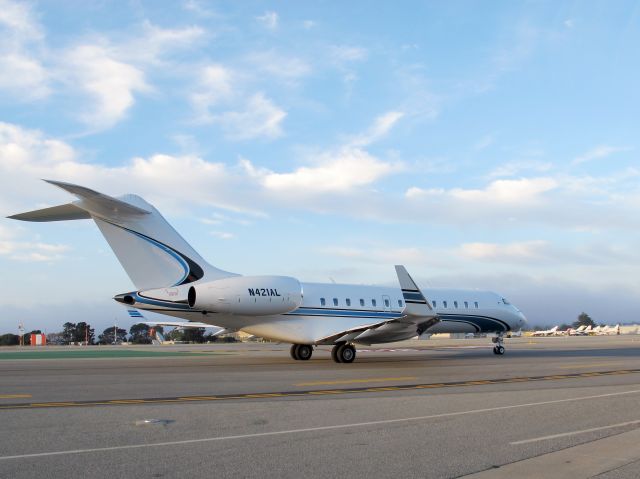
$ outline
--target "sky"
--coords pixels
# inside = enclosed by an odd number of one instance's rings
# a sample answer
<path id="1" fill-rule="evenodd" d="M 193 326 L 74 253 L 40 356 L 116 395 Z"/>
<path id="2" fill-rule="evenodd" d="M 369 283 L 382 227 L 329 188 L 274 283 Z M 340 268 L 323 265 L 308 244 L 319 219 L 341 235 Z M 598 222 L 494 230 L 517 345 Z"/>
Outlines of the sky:
<path id="1" fill-rule="evenodd" d="M 78 1 L 0 2 L 0 333 L 17 331 L 17 326 L 56 332 L 65 321 L 89 321 L 98 333 L 111 324 L 131 325 L 124 309 L 110 298 L 134 288 L 93 222 L 23 223 L 3 218 L 19 212 L 68 202 L 75 199 L 40 180 L 44 178 L 80 184 L 113 196 L 134 192 L 154 204 L 186 239 L 215 267 L 243 274 L 286 274 L 304 281 L 396 285 L 393 264 L 404 264 L 422 287 L 476 288 L 497 291 L 518 306 L 535 326 L 572 322 L 584 310 L 598 323 L 640 321 L 640 143 L 640 3 L 633 1 L 536 1 L 366 2 Z"/>

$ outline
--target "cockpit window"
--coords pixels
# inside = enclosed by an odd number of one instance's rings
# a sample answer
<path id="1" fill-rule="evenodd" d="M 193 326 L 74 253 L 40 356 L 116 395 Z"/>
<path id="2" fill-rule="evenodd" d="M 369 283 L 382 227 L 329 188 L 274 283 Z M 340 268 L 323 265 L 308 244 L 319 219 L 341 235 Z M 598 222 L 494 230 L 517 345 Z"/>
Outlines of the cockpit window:
<path id="1" fill-rule="evenodd" d="M 503 298 L 502 297 L 502 302 L 506 305 L 510 305 L 510 303 L 507 299 Z"/>

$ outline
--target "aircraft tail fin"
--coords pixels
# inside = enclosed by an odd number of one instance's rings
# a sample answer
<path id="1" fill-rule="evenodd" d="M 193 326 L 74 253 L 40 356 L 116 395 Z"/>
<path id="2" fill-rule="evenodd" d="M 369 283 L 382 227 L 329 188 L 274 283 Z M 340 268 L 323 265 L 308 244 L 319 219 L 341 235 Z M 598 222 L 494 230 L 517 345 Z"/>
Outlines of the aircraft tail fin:
<path id="1" fill-rule="evenodd" d="M 135 286 L 140 290 L 181 285 L 205 278 L 213 280 L 236 275 L 211 266 L 187 243 L 152 205 L 136 195 L 127 195 L 117 198 L 111 197 L 85 187 L 63 182 L 44 180 L 63 189 L 76 196 L 79 200 L 67 204 L 14 215 L 9 218 L 25 221 L 57 221 L 81 219 L 93 219 Z"/>

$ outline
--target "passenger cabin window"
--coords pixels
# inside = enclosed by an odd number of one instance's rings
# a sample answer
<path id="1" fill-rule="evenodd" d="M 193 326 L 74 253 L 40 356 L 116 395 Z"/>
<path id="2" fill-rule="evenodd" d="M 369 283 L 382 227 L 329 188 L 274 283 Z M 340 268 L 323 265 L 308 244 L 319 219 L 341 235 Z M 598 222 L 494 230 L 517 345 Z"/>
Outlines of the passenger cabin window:
<path id="1" fill-rule="evenodd" d="M 351 301 L 348 297 L 346 300 L 346 306 L 349 306 L 347 307 L 351 306 Z"/>
<path id="2" fill-rule="evenodd" d="M 476 309 L 479 308 L 479 305 L 477 301 L 475 302 L 474 303 Z"/>
<path id="3" fill-rule="evenodd" d="M 443 301 L 443 307 L 446 308 L 447 308 L 447 301 Z"/>
<path id="4" fill-rule="evenodd" d="M 433 307 L 436 308 L 437 307 L 437 303 L 435 300 L 431 303 L 433 303 Z"/>
<path id="5" fill-rule="evenodd" d="M 338 300 L 337 298 L 333 298 L 333 302 L 334 306 L 338 306 Z"/>
<path id="6" fill-rule="evenodd" d="M 360 306 L 363 307 L 365 306 L 365 301 L 364 299 L 360 299 L 359 302 L 360 302 Z"/>
<path id="7" fill-rule="evenodd" d="M 467 301 L 465 301 L 464 304 L 465 308 L 467 308 L 467 310 L 469 306 Z"/>
<path id="8" fill-rule="evenodd" d="M 376 307 L 377 303 L 375 299 L 372 299 L 372 306 L 375 307 Z"/>
<path id="9" fill-rule="evenodd" d="M 403 304 L 402 300 L 398 300 L 398 306 L 401 307 L 403 306 Z"/>
<path id="10" fill-rule="evenodd" d="M 454 301 L 454 307 L 457 308 L 458 308 L 458 302 L 456 301 Z"/>
<path id="11" fill-rule="evenodd" d="M 320 298 L 320 302 L 321 306 L 325 306 L 326 305 L 326 301 L 325 298 Z"/>
<path id="12" fill-rule="evenodd" d="M 386 306 L 387 308 L 390 307 L 390 303 L 389 299 L 384 299 L 385 308 Z"/>

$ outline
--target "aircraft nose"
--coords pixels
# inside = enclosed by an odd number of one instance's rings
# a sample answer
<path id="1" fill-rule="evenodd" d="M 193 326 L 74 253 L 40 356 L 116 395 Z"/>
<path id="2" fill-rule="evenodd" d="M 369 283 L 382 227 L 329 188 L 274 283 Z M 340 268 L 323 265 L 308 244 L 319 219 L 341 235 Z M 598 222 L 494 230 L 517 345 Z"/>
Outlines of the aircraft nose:
<path id="1" fill-rule="evenodd" d="M 527 320 L 523 313 L 522 312 L 518 312 L 518 323 L 520 327 L 525 326 L 523 325 L 527 324 Z"/>

